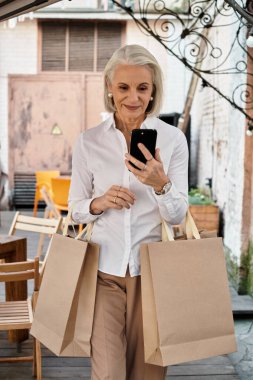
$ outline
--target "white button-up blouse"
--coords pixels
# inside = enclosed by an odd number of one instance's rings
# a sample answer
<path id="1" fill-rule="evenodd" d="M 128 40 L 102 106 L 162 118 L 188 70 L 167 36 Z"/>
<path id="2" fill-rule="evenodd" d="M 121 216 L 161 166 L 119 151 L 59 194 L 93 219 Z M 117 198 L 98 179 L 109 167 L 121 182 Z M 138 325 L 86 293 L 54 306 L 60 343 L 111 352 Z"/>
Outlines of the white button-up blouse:
<path id="1" fill-rule="evenodd" d="M 72 208 L 72 219 L 79 224 L 94 221 L 92 236 L 92 241 L 100 245 L 100 253 L 99 270 L 109 274 L 125 277 L 128 264 L 131 277 L 140 274 L 139 248 L 141 243 L 161 240 L 161 221 L 163 217 L 169 224 L 179 224 L 183 219 L 186 213 L 188 205 L 188 151 L 187 144 L 184 134 L 177 128 L 166 123 L 155 117 L 147 117 L 140 127 L 144 129 L 148 128 L 157 130 L 157 146 L 160 150 L 160 154 L 165 171 L 172 183 L 171 189 L 164 195 L 156 195 L 153 188 L 138 181 L 125 165 L 125 153 L 127 153 L 127 145 L 124 135 L 116 128 L 113 115 L 96 127 L 82 132 L 78 138 L 74 148 L 72 164 L 72 174 L 69 198 L 69 204 Z M 117 210 L 109 209 L 99 215 L 92 215 L 89 211 L 90 204 L 93 199 L 104 194 L 113 185 L 126 187 L 135 194 L 136 198 L 135 204 L 128 209 Z"/>

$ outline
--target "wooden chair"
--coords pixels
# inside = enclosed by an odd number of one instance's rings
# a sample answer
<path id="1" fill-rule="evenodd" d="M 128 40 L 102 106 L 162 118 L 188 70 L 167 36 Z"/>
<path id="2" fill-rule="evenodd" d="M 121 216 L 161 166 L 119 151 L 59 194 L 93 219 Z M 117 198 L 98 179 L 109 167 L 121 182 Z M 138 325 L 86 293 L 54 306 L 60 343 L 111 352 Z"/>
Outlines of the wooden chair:
<path id="1" fill-rule="evenodd" d="M 39 258 L 35 258 L 32 262 L 21 262 L 0 264 L 0 282 L 25 281 L 32 279 L 34 280 L 34 289 L 32 297 L 21 301 L 10 301 L 0 302 L 0 331 L 30 329 L 33 321 L 33 314 L 37 300 L 39 288 Z M 5 362 L 12 362 L 14 363 L 32 361 L 33 363 L 33 375 L 37 377 L 38 380 L 41 380 L 42 376 L 41 371 L 41 349 L 39 341 L 33 337 L 33 355 L 29 356 L 22 356 L 0 357 L 0 363 Z"/>
<path id="2" fill-rule="evenodd" d="M 56 207 L 51 196 L 46 187 L 42 187 L 42 188 L 40 191 L 42 198 L 44 201 L 46 205 L 46 207 L 44 213 L 44 218 L 51 218 L 58 219 L 61 217 L 61 213 L 60 212 Z"/>
<path id="3" fill-rule="evenodd" d="M 53 201 L 45 186 L 41 190 L 41 194 L 46 204 L 46 206 L 44 214 L 44 218 L 54 218 L 56 219 L 61 217 L 60 211 L 57 209 Z M 66 217 L 64 217 L 62 218 L 62 222 L 61 229 L 63 230 L 66 220 Z M 79 224 L 79 232 L 81 232 L 83 228 L 83 224 Z M 75 225 L 73 222 L 72 226 Z"/>
<path id="4" fill-rule="evenodd" d="M 36 180 L 36 188 L 35 193 L 34 204 L 33 213 L 35 217 L 37 213 L 37 209 L 39 200 L 43 200 L 43 198 L 41 196 L 40 190 L 42 187 L 46 187 L 48 190 L 50 194 L 51 192 L 51 178 L 57 177 L 60 176 L 60 171 L 54 170 L 56 171 L 39 171 L 35 172 Z"/>
<path id="5" fill-rule="evenodd" d="M 61 212 L 62 211 L 68 211 L 68 197 L 70 185 L 70 178 L 66 178 L 60 177 L 58 178 L 51 178 L 52 199 L 56 208 Z"/>
<path id="6" fill-rule="evenodd" d="M 61 230 L 62 218 L 61 216 L 57 219 L 40 218 L 36 217 L 23 215 L 18 212 L 16 212 L 11 226 L 9 231 L 9 235 L 14 235 L 17 230 L 26 232 L 30 232 L 39 233 L 39 239 L 37 251 L 37 255 L 39 258 L 42 254 L 44 242 L 45 235 L 53 235 Z"/>

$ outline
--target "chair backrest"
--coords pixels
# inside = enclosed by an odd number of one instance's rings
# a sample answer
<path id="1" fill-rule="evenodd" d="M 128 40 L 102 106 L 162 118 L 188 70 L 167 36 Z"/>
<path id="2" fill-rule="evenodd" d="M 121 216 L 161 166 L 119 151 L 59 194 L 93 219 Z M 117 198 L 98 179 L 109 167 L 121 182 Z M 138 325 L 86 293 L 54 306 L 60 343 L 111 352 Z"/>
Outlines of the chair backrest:
<path id="1" fill-rule="evenodd" d="M 45 234 L 49 234 L 51 235 L 59 231 L 61 222 L 61 218 L 57 219 L 51 219 L 35 217 L 31 216 L 23 215 L 18 212 L 16 212 L 15 216 L 10 229 L 9 231 L 9 235 L 13 235 L 17 229 L 18 230 L 27 231 L 41 233 Z"/>
<path id="2" fill-rule="evenodd" d="M 34 260 L 30 261 L 19 262 L 9 263 L 0 264 L 0 282 L 11 282 L 24 281 L 32 279 L 34 279 L 34 291 L 38 291 L 39 289 L 40 280 L 39 275 L 39 258 L 35 256 Z"/>
<path id="3" fill-rule="evenodd" d="M 35 172 L 36 182 L 36 186 L 39 190 L 40 189 L 44 186 L 48 189 L 49 192 L 51 192 L 51 178 L 54 178 L 60 176 L 60 171 L 56 170 L 54 171 L 37 171 Z"/>
<path id="4" fill-rule="evenodd" d="M 58 209 L 56 208 L 51 196 L 49 192 L 46 187 L 43 186 L 40 191 L 40 193 L 43 199 L 46 204 L 46 208 L 44 213 L 44 217 L 47 218 L 49 217 L 50 218 L 52 217 L 57 219 L 61 217 L 61 215 Z"/>
<path id="5" fill-rule="evenodd" d="M 51 186 L 51 178 L 57 177 L 60 176 L 60 171 L 58 170 L 54 170 L 56 171 L 37 171 L 35 172 L 36 180 L 37 183 L 44 182 L 44 183 L 48 183 L 49 186 Z"/>
<path id="6" fill-rule="evenodd" d="M 17 230 L 28 232 L 34 232 L 40 234 L 37 253 L 37 256 L 40 256 L 42 253 L 44 238 L 45 235 L 52 235 L 60 231 L 62 220 L 62 216 L 57 219 L 40 218 L 31 216 L 23 215 L 18 212 L 16 212 L 11 226 L 9 231 L 9 235 L 14 235 Z"/>
<path id="7" fill-rule="evenodd" d="M 66 206 L 68 205 L 68 197 L 70 185 L 70 178 L 51 178 L 52 197 L 55 204 Z"/>

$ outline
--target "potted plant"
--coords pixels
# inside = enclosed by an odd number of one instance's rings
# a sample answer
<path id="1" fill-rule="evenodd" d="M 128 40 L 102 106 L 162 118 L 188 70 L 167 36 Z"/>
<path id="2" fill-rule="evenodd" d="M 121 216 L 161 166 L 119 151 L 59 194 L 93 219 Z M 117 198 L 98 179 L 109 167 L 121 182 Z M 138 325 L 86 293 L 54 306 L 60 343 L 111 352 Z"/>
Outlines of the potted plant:
<path id="1" fill-rule="evenodd" d="M 189 196 L 189 207 L 190 211 L 199 230 L 214 230 L 218 231 L 219 227 L 219 207 L 215 203 L 209 194 L 203 189 L 198 188 L 194 188 L 189 191 L 188 198 Z"/>

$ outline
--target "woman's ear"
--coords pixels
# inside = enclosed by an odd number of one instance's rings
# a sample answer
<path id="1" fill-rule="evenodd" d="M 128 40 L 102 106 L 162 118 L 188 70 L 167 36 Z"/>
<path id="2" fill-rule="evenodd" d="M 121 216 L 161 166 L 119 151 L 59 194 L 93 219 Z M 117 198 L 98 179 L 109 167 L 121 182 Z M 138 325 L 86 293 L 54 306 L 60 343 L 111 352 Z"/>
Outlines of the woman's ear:
<path id="1" fill-rule="evenodd" d="M 107 91 L 110 92 L 112 92 L 112 86 L 108 79 L 107 78 L 106 83 Z"/>

